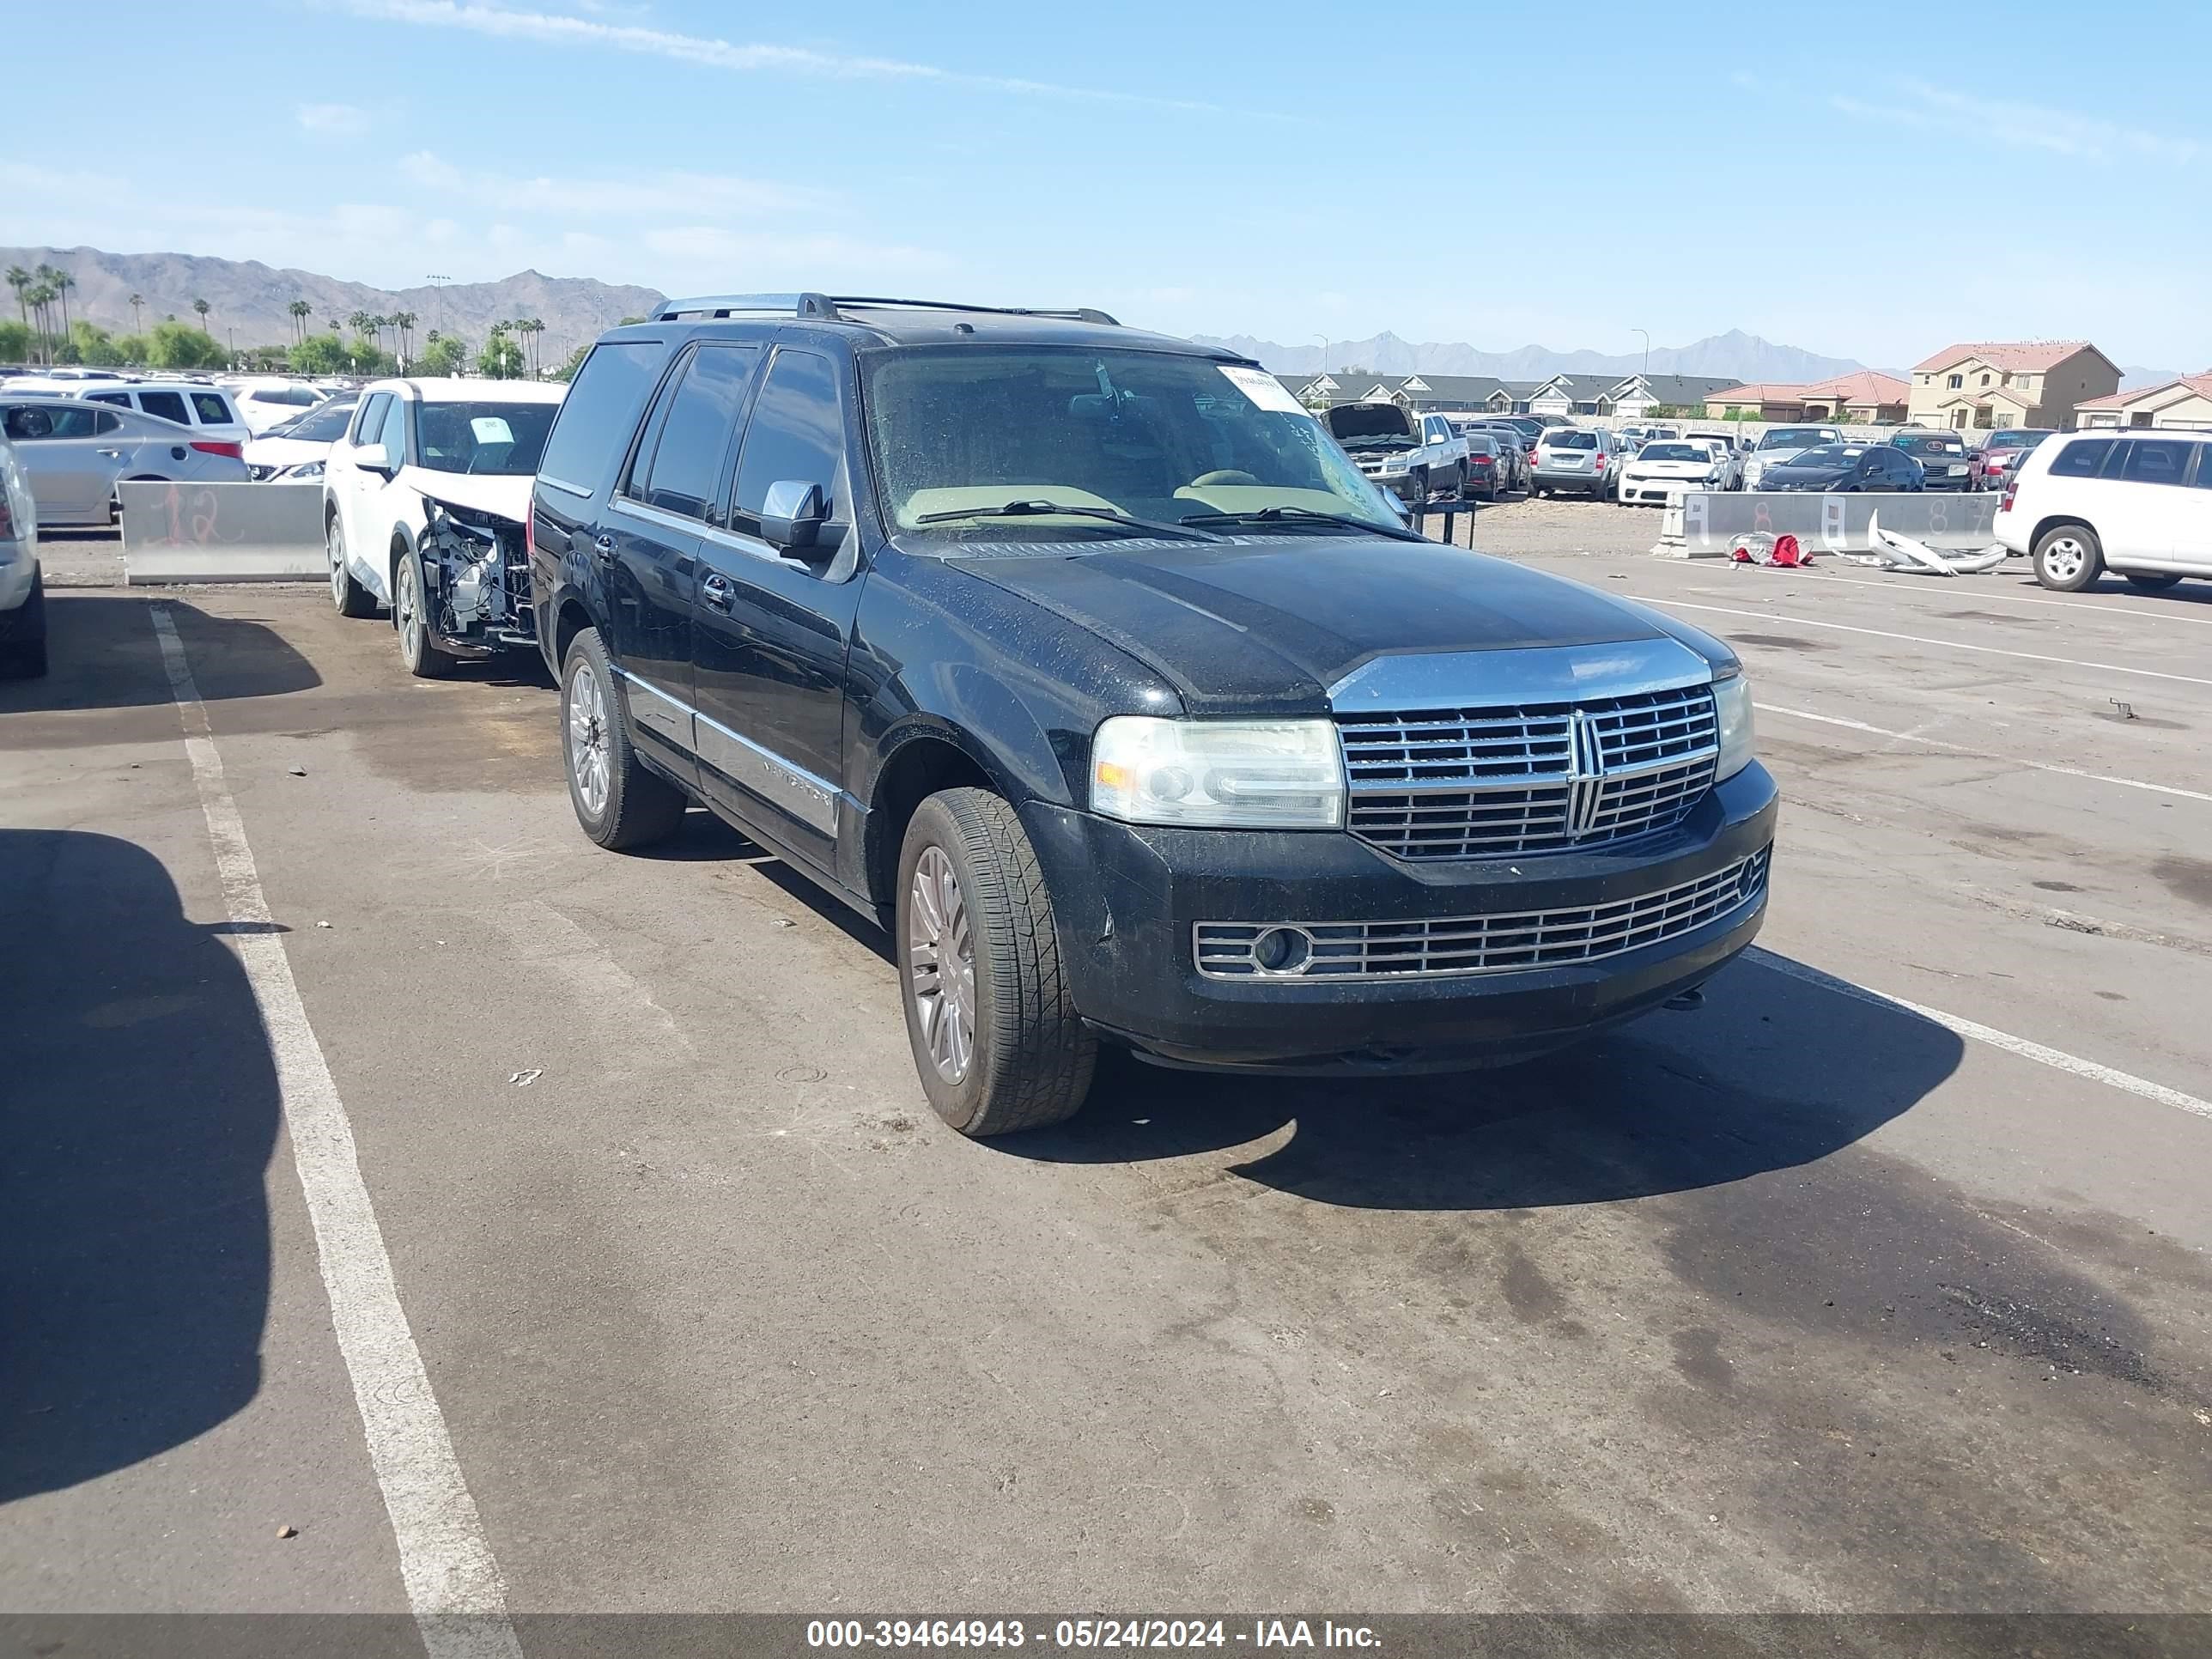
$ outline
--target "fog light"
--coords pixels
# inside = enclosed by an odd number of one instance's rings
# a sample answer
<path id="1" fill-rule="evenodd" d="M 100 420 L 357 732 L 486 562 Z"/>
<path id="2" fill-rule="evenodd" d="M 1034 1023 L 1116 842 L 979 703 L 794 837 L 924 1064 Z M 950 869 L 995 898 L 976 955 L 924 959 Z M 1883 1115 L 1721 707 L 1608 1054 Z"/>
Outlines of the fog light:
<path id="1" fill-rule="evenodd" d="M 1261 971 L 1272 974 L 1292 974 L 1303 971 L 1310 955 L 1310 941 L 1302 931 L 1276 927 L 1261 933 L 1252 946 L 1253 959 Z"/>

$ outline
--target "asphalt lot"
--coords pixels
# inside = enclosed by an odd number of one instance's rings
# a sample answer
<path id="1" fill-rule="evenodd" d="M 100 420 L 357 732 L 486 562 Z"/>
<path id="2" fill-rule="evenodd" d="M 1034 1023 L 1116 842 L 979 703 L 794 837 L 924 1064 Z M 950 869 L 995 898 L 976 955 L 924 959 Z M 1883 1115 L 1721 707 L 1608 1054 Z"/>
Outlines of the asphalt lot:
<path id="1" fill-rule="evenodd" d="M 1729 969 L 1698 1013 L 1658 1015 L 1583 1052 L 1510 1073 L 1356 1087 L 1215 1080 L 1118 1066 L 1069 1127 L 981 1146 L 941 1128 L 913 1078 L 884 941 L 706 817 L 651 857 L 602 854 L 575 831 L 560 775 L 553 694 L 528 663 L 410 683 L 385 625 L 340 620 L 313 588 L 54 591 L 52 678 L 0 690 L 0 933 L 12 940 L 1 1225 L 7 1277 L 0 1357 L 0 1609 L 405 1610 L 389 1493 L 449 1455 L 510 1611 L 1175 1608 L 2212 1612 L 2212 586 L 2048 595 L 2020 570 L 1953 581 L 1651 561 L 1656 512 L 1545 502 L 1480 514 L 1477 544 L 1663 606 L 1738 643 L 1758 684 L 1763 753 L 1788 797 L 1765 953 Z M 450 1444 L 373 1443 L 332 1311 L 351 1292 L 319 1254 L 297 1083 L 322 1066 L 350 1133 L 420 1373 L 370 1390 Z M 209 726 L 190 750 L 155 618 L 173 625 Z M 298 988 L 299 1024 L 256 999 L 272 965 Z M 243 838 L 210 839 L 210 766 Z M 241 844 L 269 921 L 236 903 Z"/>

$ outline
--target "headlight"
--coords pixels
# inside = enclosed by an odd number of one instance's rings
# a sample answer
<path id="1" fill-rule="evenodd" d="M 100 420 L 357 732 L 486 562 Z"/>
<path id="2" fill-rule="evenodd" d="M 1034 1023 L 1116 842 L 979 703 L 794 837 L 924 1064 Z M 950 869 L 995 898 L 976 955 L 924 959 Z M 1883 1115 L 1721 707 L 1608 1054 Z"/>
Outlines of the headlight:
<path id="1" fill-rule="evenodd" d="M 1344 822 L 1345 784 L 1340 746 L 1334 724 L 1325 720 L 1273 721 L 1195 721 L 1147 716 L 1120 716 L 1103 722 L 1093 741 L 1090 797 L 1093 811 L 1131 823 L 1253 829 L 1334 829 Z"/>
<path id="2" fill-rule="evenodd" d="M 1754 743 L 1753 696 L 1746 676 L 1739 670 L 1730 677 L 1716 680 L 1713 689 L 1717 708 L 1719 750 L 1715 774 L 1716 781 L 1725 779 L 1741 770 L 1753 758 Z"/>

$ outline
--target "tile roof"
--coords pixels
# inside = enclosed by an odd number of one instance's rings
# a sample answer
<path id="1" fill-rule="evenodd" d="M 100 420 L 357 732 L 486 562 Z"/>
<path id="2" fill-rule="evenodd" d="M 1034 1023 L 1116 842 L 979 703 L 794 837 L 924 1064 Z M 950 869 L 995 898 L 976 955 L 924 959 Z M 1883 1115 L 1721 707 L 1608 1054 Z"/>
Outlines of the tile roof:
<path id="1" fill-rule="evenodd" d="M 2158 394 L 2184 389 L 2201 397 L 2212 398 L 2212 370 L 2201 374 L 2187 376 L 2160 384 L 2122 391 L 2076 404 L 2076 409 L 2114 409 L 2125 407 Z"/>
<path id="2" fill-rule="evenodd" d="M 1903 404 L 1908 400 L 1911 388 L 1906 380 L 1875 371 L 1862 370 L 1808 385 L 1801 389 L 1807 395 L 1838 398 L 1847 404 Z"/>
<path id="3" fill-rule="evenodd" d="M 1973 357 L 2005 371 L 2045 371 L 2079 352 L 2097 349 L 2087 341 L 2051 342 L 1974 343 L 1954 344 L 1914 366 L 1916 372 L 1932 372 L 1948 368 L 1966 358 Z"/>

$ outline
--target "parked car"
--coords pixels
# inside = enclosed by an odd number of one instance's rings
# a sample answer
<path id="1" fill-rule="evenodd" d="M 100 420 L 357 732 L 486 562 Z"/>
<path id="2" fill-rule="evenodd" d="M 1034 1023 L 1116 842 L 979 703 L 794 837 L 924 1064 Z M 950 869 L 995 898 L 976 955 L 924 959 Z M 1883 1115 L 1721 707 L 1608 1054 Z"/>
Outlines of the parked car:
<path id="1" fill-rule="evenodd" d="M 1768 468 L 1787 463 L 1791 458 L 1812 448 L 1840 445 L 1844 441 L 1841 431 L 1832 426 L 1774 427 L 1764 432 L 1744 464 L 1744 488 L 1753 491 L 1763 488 L 1762 480 Z"/>
<path id="2" fill-rule="evenodd" d="M 1416 507 L 1437 495 L 1456 496 L 1462 493 L 1468 478 L 1467 445 L 1445 416 L 1416 415 L 1393 403 L 1340 404 L 1328 410 L 1324 422 L 1363 475 Z"/>
<path id="3" fill-rule="evenodd" d="M 2038 581 L 2047 587 L 2069 592 L 2088 586 L 2107 568 L 2144 592 L 2163 591 L 2185 577 L 2212 577 L 2212 437 L 2174 433 L 2059 434 L 2032 449 L 2017 466 L 1993 520 L 1996 537 L 2009 551 L 2030 554 Z"/>
<path id="4" fill-rule="evenodd" d="M 359 400 L 356 394 L 344 393 L 325 398 L 307 411 L 247 442 L 241 452 L 252 479 L 264 482 L 282 475 L 291 478 L 319 477 L 330 446 L 345 434 Z"/>
<path id="5" fill-rule="evenodd" d="M 1474 429 L 1489 431 L 1502 436 L 1509 436 L 1520 450 L 1522 468 L 1522 489 L 1530 489 L 1536 451 L 1541 433 L 1546 429 L 1532 416 L 1490 416 L 1474 423 Z"/>
<path id="6" fill-rule="evenodd" d="M 1895 434 L 1889 441 L 1891 446 L 1910 455 L 1922 465 L 1927 489 L 1966 491 L 1972 488 L 1976 467 L 1963 440 L 1956 432 L 1911 429 Z"/>
<path id="7" fill-rule="evenodd" d="M 1540 438 L 1532 476 L 1534 492 L 1539 496 L 1562 490 L 1586 494 L 1593 500 L 1601 500 L 1615 492 L 1620 465 L 1626 453 L 1617 435 L 1599 428 L 1556 428 L 1547 430 Z"/>
<path id="8" fill-rule="evenodd" d="M 1734 490 L 1742 487 L 1745 455 L 1743 447 L 1736 434 L 1709 431 L 1689 431 L 1685 435 L 1685 441 L 1705 443 L 1713 447 L 1723 464 L 1723 481 L 1719 487 L 1724 490 Z"/>
<path id="9" fill-rule="evenodd" d="M 1812 448 L 1792 455 L 1786 462 L 1768 466 L 1759 488 L 1764 491 L 1848 493 L 1878 491 L 1917 492 L 1925 487 L 1922 465 L 1906 452 L 1888 444 L 1840 444 Z"/>
<path id="10" fill-rule="evenodd" d="M 36 511 L 26 474 L 9 441 L 0 437 L 0 678 L 37 678 L 47 672 L 47 646 L 41 569 L 39 558 Z"/>
<path id="11" fill-rule="evenodd" d="M 1462 493 L 1494 502 L 1510 485 L 1509 481 L 1517 471 L 1518 450 L 1512 443 L 1485 434 L 1477 434 L 1464 439 L 1468 447 L 1466 483 Z"/>
<path id="12" fill-rule="evenodd" d="M 1713 445 L 1689 440 L 1652 441 L 1621 466 L 1619 498 L 1625 504 L 1666 505 L 1669 495 L 1688 489 L 1718 491 L 1725 489 L 1729 465 Z"/>
<path id="13" fill-rule="evenodd" d="M 372 382 L 363 391 L 350 424 L 325 458 L 325 526 L 333 601 L 341 615 L 357 618 L 389 606 L 403 664 L 416 678 L 442 677 L 463 657 L 482 657 L 534 644 L 523 540 L 532 483 L 565 387 L 556 383 L 410 377 Z"/>
<path id="14" fill-rule="evenodd" d="M 14 445 L 42 526 L 106 526 L 115 519 L 117 483 L 126 481 L 244 482 L 248 474 L 234 443 L 200 436 L 198 430 L 131 410 L 98 407 L 76 398 L 0 393 L 0 435 Z"/>
<path id="15" fill-rule="evenodd" d="M 325 400 L 326 394 L 305 383 L 288 379 L 237 382 L 228 386 L 240 418 L 256 437 L 293 421 Z"/>
<path id="16" fill-rule="evenodd" d="M 2007 487 L 2010 473 L 2030 452 L 2057 434 L 2055 429 L 2012 428 L 1993 429 L 1972 459 L 1973 488 L 1981 490 L 2000 490 Z"/>
<path id="17" fill-rule="evenodd" d="M 179 381 L 88 382 L 71 393 L 88 401 L 131 410 L 193 428 L 198 440 L 233 445 L 232 454 L 239 455 L 245 441 L 253 435 L 226 391 L 214 386 Z"/>
<path id="18" fill-rule="evenodd" d="M 559 725 L 574 817 L 594 843 L 630 848 L 664 836 L 699 801 L 890 934 L 913 1058 L 933 1109 L 961 1133 L 987 1136 L 1056 1121 L 1080 1107 L 1102 1043 L 1171 1065 L 1342 1076 L 1504 1061 L 1571 1042 L 1697 986 L 1753 939 L 1764 913 L 1776 789 L 1751 756 L 1750 690 L 1729 647 L 1674 619 L 1539 571 L 1413 537 L 1316 420 L 1259 366 L 1228 352 L 1120 327 L 1101 313 L 1021 313 L 804 295 L 682 301 L 599 340 L 546 446 L 532 503 L 532 585 L 541 649 L 561 678 Z"/>

